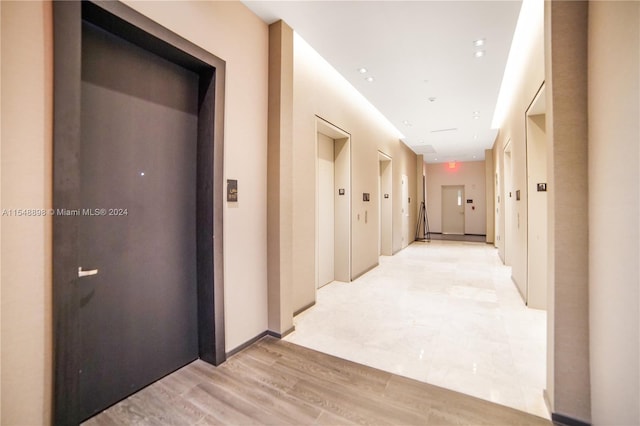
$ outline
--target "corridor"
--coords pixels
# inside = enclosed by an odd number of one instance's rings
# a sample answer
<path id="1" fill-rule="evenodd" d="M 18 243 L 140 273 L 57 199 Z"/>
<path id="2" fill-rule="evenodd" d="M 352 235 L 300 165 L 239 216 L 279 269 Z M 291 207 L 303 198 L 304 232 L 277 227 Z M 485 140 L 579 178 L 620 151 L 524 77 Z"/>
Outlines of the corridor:
<path id="1" fill-rule="evenodd" d="M 546 311 L 527 309 L 510 278 L 512 269 L 503 265 L 495 248 L 487 244 L 445 241 L 416 242 L 392 257 L 381 257 L 379 266 L 351 283 L 334 282 L 318 290 L 316 305 L 294 318 L 296 330 L 284 340 L 345 359 L 477 397 L 543 417 L 550 418 L 543 399 L 546 369 Z"/>

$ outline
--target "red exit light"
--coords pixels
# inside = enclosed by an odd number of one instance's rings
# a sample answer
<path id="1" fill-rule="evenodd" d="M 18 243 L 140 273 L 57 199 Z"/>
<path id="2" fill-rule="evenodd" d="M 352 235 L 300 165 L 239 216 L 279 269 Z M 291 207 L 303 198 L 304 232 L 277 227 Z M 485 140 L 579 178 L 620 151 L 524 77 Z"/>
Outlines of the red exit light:
<path id="1" fill-rule="evenodd" d="M 454 170 L 457 168 L 457 164 L 454 160 L 454 162 L 449 162 L 448 164 L 448 168 Z"/>

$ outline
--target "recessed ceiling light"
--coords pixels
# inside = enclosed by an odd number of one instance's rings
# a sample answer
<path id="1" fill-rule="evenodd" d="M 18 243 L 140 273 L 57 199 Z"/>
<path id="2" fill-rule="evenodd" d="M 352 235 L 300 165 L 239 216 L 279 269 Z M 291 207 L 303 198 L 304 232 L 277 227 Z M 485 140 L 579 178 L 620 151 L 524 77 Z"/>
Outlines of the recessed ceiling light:
<path id="1" fill-rule="evenodd" d="M 369 82 L 373 82 L 374 80 L 374 78 L 370 76 L 368 77 L 366 77 L 365 80 Z"/>
<path id="2" fill-rule="evenodd" d="M 474 55 L 475 55 L 476 58 L 479 58 L 484 56 L 485 55 L 485 51 L 483 50 L 479 50 L 481 51 L 476 51 Z"/>
<path id="3" fill-rule="evenodd" d="M 402 123 L 407 126 L 411 126 L 411 123 L 407 120 L 403 120 L 403 122 Z"/>
<path id="4" fill-rule="evenodd" d="M 473 115 L 475 116 L 480 114 L 480 111 L 473 111 Z"/>
<path id="5" fill-rule="evenodd" d="M 435 97 L 430 97 L 428 98 L 429 102 L 435 102 L 437 98 Z"/>
<path id="6" fill-rule="evenodd" d="M 478 137 L 478 135 L 476 134 L 474 134 L 473 138 L 475 141 Z"/>
<path id="7" fill-rule="evenodd" d="M 477 115 L 474 115 L 473 117 L 474 119 L 478 119 L 481 117 Z"/>
<path id="8" fill-rule="evenodd" d="M 368 70 L 366 68 L 362 67 L 358 69 L 358 72 L 362 74 L 367 73 Z"/>
<path id="9" fill-rule="evenodd" d="M 483 38 L 475 40 L 474 40 L 473 44 L 475 47 L 479 47 L 484 46 L 485 42 L 485 39 Z"/>

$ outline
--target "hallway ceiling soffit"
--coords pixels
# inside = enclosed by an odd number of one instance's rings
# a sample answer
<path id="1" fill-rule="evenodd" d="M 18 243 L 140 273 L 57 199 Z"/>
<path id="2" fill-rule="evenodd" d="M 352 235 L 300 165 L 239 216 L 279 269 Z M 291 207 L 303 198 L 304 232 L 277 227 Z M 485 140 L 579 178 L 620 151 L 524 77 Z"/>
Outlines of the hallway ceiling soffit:
<path id="1" fill-rule="evenodd" d="M 404 142 L 418 154 L 423 154 L 427 162 L 484 160 L 484 150 L 492 146 L 497 134 L 490 126 L 522 1 L 502 1 L 242 1 L 268 25 L 281 19 L 287 23 L 339 72 L 405 135 Z M 484 45 L 476 46 L 473 41 L 484 40 Z M 475 56 L 478 51 L 483 51 L 483 57 Z M 360 68 L 366 68 L 367 73 L 361 73 Z"/>

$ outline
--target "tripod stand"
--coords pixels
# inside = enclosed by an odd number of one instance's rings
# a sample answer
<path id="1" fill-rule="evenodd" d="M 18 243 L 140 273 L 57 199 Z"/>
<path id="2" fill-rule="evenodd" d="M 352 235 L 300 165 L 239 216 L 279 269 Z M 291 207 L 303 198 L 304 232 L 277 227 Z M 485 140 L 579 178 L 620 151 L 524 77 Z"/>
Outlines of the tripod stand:
<path id="1" fill-rule="evenodd" d="M 424 241 L 431 242 L 431 237 L 429 228 L 428 219 L 426 211 L 425 202 L 421 202 L 418 220 L 416 228 L 415 239 L 417 241 Z M 419 232 L 422 224 L 422 234 Z"/>

